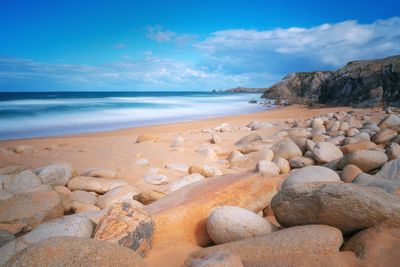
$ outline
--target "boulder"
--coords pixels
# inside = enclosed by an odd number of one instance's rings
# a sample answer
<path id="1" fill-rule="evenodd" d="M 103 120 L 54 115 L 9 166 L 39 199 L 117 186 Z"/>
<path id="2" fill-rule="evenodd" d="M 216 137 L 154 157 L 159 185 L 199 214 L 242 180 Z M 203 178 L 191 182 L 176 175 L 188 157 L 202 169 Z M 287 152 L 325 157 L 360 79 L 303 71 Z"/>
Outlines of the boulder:
<path id="1" fill-rule="evenodd" d="M 342 183 L 312 184 L 308 183 L 283 188 L 272 200 L 271 205 L 278 223 L 284 227 L 311 224 L 323 224 L 335 227 L 347 233 L 370 227 L 384 222 L 390 225 L 400 225 L 400 202 L 397 196 L 392 195 L 379 188 L 371 187 L 365 187 L 351 183 Z"/>
<path id="2" fill-rule="evenodd" d="M 156 201 L 162 198 L 167 194 L 165 193 L 154 190 L 149 190 L 151 191 L 145 191 L 138 194 L 133 197 L 133 199 L 145 205 L 147 205 Z"/>
<path id="3" fill-rule="evenodd" d="M 247 160 L 247 157 L 240 152 L 236 150 L 233 150 L 230 154 L 228 158 L 228 160 L 232 165 L 232 163 L 235 164 L 237 162 Z"/>
<path id="4" fill-rule="evenodd" d="M 143 258 L 151 250 L 153 234 L 155 225 L 153 219 L 145 212 L 139 209 L 133 207 L 128 203 L 125 202 L 119 203 L 113 205 L 105 216 L 101 220 L 94 235 L 94 239 L 110 242 L 125 247 L 129 248 L 139 253 Z"/>
<path id="5" fill-rule="evenodd" d="M 388 128 L 396 130 L 400 127 L 400 117 L 394 114 L 390 114 L 379 122 L 378 127 L 382 129 Z"/>
<path id="6" fill-rule="evenodd" d="M 159 140 L 159 136 L 150 134 L 141 134 L 143 135 L 139 135 L 136 141 L 136 143 L 140 143 L 148 141 L 157 141 Z"/>
<path id="7" fill-rule="evenodd" d="M 280 168 L 274 163 L 270 161 L 264 160 L 257 162 L 256 170 L 262 174 L 262 175 L 269 176 L 278 176 L 280 172 Z"/>
<path id="8" fill-rule="evenodd" d="M 193 174 L 196 173 L 201 175 L 206 178 L 212 177 L 215 176 L 222 175 L 222 172 L 216 167 L 209 165 L 201 165 L 203 166 L 195 165 L 191 165 L 189 169 L 189 174 Z"/>
<path id="9" fill-rule="evenodd" d="M 172 142 L 170 146 L 173 147 L 183 147 L 185 143 L 185 141 L 183 137 L 181 136 L 177 136 Z"/>
<path id="10" fill-rule="evenodd" d="M 333 182 L 335 183 L 340 182 L 340 178 L 338 174 L 334 171 L 328 168 L 320 166 L 308 166 L 303 168 L 299 169 L 293 171 L 287 176 L 282 185 L 282 189 L 290 186 L 304 183 L 325 182 Z"/>
<path id="11" fill-rule="evenodd" d="M 392 160 L 383 165 L 383 166 L 376 175 L 377 177 L 394 181 L 400 182 L 400 159 L 394 159 L 396 160 Z"/>
<path id="12" fill-rule="evenodd" d="M 315 161 L 311 158 L 303 156 L 298 156 L 300 157 L 294 157 L 289 160 L 290 167 L 293 168 L 300 168 L 313 165 L 315 164 Z"/>
<path id="13" fill-rule="evenodd" d="M 75 201 L 87 204 L 95 205 L 97 201 L 97 197 L 96 193 L 92 192 L 89 192 L 80 190 L 76 190 L 71 193 L 72 201 L 76 202 Z"/>
<path id="14" fill-rule="evenodd" d="M 388 160 L 387 155 L 382 152 L 370 150 L 358 150 L 347 154 L 339 161 L 338 165 L 341 170 L 347 165 L 351 164 L 355 165 L 360 168 L 364 172 L 369 172 L 379 168 L 385 164 Z"/>
<path id="15" fill-rule="evenodd" d="M 207 232 L 215 244 L 221 244 L 253 237 L 267 234 L 272 232 L 273 227 L 270 222 L 251 211 L 235 206 L 220 206 L 213 210 L 207 220 Z"/>
<path id="16" fill-rule="evenodd" d="M 360 132 L 361 131 L 356 128 L 349 128 L 349 129 L 345 131 L 345 135 L 348 137 L 352 137 L 360 133 Z"/>
<path id="17" fill-rule="evenodd" d="M 279 157 L 274 159 L 273 159 L 272 163 L 273 162 L 278 166 L 280 170 L 280 174 L 285 174 L 289 173 L 291 168 L 289 163 L 286 159 Z"/>
<path id="18" fill-rule="evenodd" d="M 334 144 L 327 142 L 318 142 L 313 148 L 311 152 L 313 157 L 317 162 L 322 163 L 326 163 L 341 158 L 343 155 L 342 151 L 336 146 Z"/>
<path id="19" fill-rule="evenodd" d="M 344 166 L 342 173 L 341 171 L 340 177 L 343 182 L 350 183 L 359 175 L 362 173 L 363 173 L 362 170 L 355 165 L 351 164 Z"/>
<path id="20" fill-rule="evenodd" d="M 377 145 L 375 143 L 368 141 L 361 141 L 363 142 L 354 143 L 345 145 L 341 147 L 343 154 L 347 154 L 358 150 L 368 150 L 372 149 L 377 148 Z"/>
<path id="21" fill-rule="evenodd" d="M 216 134 L 212 134 L 212 136 L 210 140 L 210 143 L 215 144 L 217 144 L 221 142 L 221 138 L 220 136 Z"/>
<path id="22" fill-rule="evenodd" d="M 33 228 L 43 222 L 63 216 L 64 210 L 62 200 L 58 193 L 54 191 L 41 191 L 37 192 L 34 192 L 18 194 L 0 202 L 0 223 L 15 224 L 24 224 L 28 226 L 28 228 Z"/>
<path id="23" fill-rule="evenodd" d="M 84 203 L 76 201 L 73 201 L 72 204 L 72 209 L 76 214 L 91 211 L 98 211 L 101 209 L 96 206 L 92 204 Z"/>
<path id="24" fill-rule="evenodd" d="M 124 266 L 145 267 L 145 264 L 138 254 L 129 249 L 117 245 L 88 238 L 66 237 L 53 237 L 32 246 L 22 251 L 11 258 L 3 267 L 30 266 L 101 266 L 105 267 Z"/>
<path id="25" fill-rule="evenodd" d="M 272 150 L 274 154 L 274 158 L 276 158 L 281 157 L 286 159 L 289 160 L 293 157 L 300 156 L 302 156 L 302 152 L 298 146 L 290 139 L 286 139 L 288 140 L 282 140 L 275 144 L 272 148 Z"/>
<path id="26" fill-rule="evenodd" d="M 65 186 L 71 179 L 74 175 L 75 172 L 70 164 L 58 164 L 50 165 L 39 170 L 38 174 L 42 180 L 44 184 L 49 184 L 53 186 L 62 185 L 60 186 Z"/>
<path id="27" fill-rule="evenodd" d="M 162 185 L 167 184 L 169 179 L 168 178 L 167 176 L 163 174 L 159 174 L 157 168 L 152 168 L 154 169 L 150 169 L 144 177 L 144 181 L 149 184 L 158 185 Z"/>
<path id="28" fill-rule="evenodd" d="M 190 244 L 203 246 L 209 244 L 211 240 L 206 231 L 206 221 L 212 209 L 222 204 L 237 206 L 248 209 L 256 213 L 268 206 L 272 197 L 276 192 L 274 179 L 265 177 L 252 173 L 247 174 L 229 175 L 214 177 L 189 185 L 162 198 L 144 207 L 145 211 L 152 215 L 156 223 L 156 227 L 154 235 L 154 244 L 158 246 L 177 246 L 189 243 Z M 180 230 L 176 231 L 176 225 L 179 225 Z"/>
<path id="29" fill-rule="evenodd" d="M 66 213 L 70 211 L 72 207 L 72 194 L 70 190 L 67 187 L 63 186 L 55 186 L 54 189 L 59 195 L 61 197 L 64 209 L 64 213 Z"/>
<path id="30" fill-rule="evenodd" d="M 173 182 L 167 185 L 162 191 L 168 194 L 188 185 L 194 183 L 204 180 L 205 178 L 204 176 L 198 173 L 192 173 L 192 174 L 184 176 Z"/>
<path id="31" fill-rule="evenodd" d="M 218 157 L 215 151 L 212 149 L 208 147 L 200 147 L 200 148 L 196 150 L 196 152 L 201 154 L 205 156 L 212 161 L 217 161 L 218 159 Z"/>
<path id="32" fill-rule="evenodd" d="M 80 176 L 98 177 L 100 178 L 115 179 L 116 177 L 116 171 L 107 169 L 99 168 L 92 168 L 83 172 Z"/>
<path id="33" fill-rule="evenodd" d="M 386 147 L 386 152 L 389 161 L 391 160 L 400 158 L 400 145 L 398 143 L 392 142 L 393 143 L 389 143 Z"/>
<path id="34" fill-rule="evenodd" d="M 364 230 L 354 235 L 345 245 L 343 249 L 345 251 L 353 251 L 357 257 L 365 261 L 370 266 L 397 266 L 400 255 L 400 228 L 394 228 L 386 227 L 383 225 L 377 225 L 377 226 Z"/>
<path id="35" fill-rule="evenodd" d="M 190 254 L 189 258 L 186 262 L 196 258 L 202 258 L 214 253 L 224 251 L 239 256 L 244 266 L 264 266 L 272 260 L 278 257 L 283 259 L 288 257 L 297 256 L 305 257 L 305 255 L 312 256 L 319 256 L 337 252 L 342 244 L 343 240 L 342 234 L 338 229 L 324 225 L 307 225 L 288 228 L 265 235 L 210 247 L 198 250 Z M 285 266 L 299 266 L 293 263 Z M 283 266 L 281 265 L 270 265 L 273 266 Z"/>
<path id="36" fill-rule="evenodd" d="M 240 148 L 248 146 L 251 143 L 256 142 L 260 142 L 262 141 L 262 137 L 258 134 L 251 134 L 242 138 L 238 141 L 234 145 Z"/>
<path id="37" fill-rule="evenodd" d="M 391 129 L 387 128 L 384 129 L 372 136 L 371 141 L 377 144 L 383 144 L 388 142 L 397 135 L 397 132 Z"/>
<path id="38" fill-rule="evenodd" d="M 382 189 L 389 193 L 395 194 L 400 197 L 400 185 L 399 181 L 395 181 L 387 179 L 382 179 L 381 177 L 364 173 L 363 173 L 354 178 L 355 179 L 351 182 L 353 183 L 364 186 L 368 186 L 377 187 Z"/>
<path id="39" fill-rule="evenodd" d="M 42 179 L 33 172 L 29 170 L 25 170 L 20 173 L 16 175 L 12 175 L 12 179 L 7 183 L 4 184 L 4 190 L 5 190 L 10 193 L 15 194 L 19 194 L 25 192 L 42 184 Z"/>
<path id="40" fill-rule="evenodd" d="M 71 215 L 44 223 L 40 225 L 33 230 L 27 234 L 20 237 L 8 243 L 4 246 L 0 248 L 0 264 L 3 264 L 10 258 L 15 254 L 30 246 L 52 237 L 63 236 L 85 237 L 89 238 L 92 234 L 93 230 L 93 226 L 91 222 L 87 219 L 85 219 L 75 215 Z"/>
<path id="41" fill-rule="evenodd" d="M 214 253 L 211 253 L 202 257 L 200 255 L 199 257 L 193 256 L 192 258 L 188 258 L 185 262 L 183 266 L 184 267 L 221 267 L 225 266 L 234 267 L 243 267 L 243 265 L 239 257 L 229 252 L 223 251 L 218 251 Z"/>
<path id="42" fill-rule="evenodd" d="M 10 165 L 12 166 L 8 166 L 0 168 L 0 175 L 7 175 L 14 174 L 18 174 L 23 171 L 29 169 L 27 166 L 19 165 Z"/>
<path id="43" fill-rule="evenodd" d="M 103 195 L 99 197 L 98 197 L 96 205 L 100 208 L 102 209 L 110 207 L 114 204 L 117 203 L 128 202 L 133 206 L 137 208 L 140 208 L 144 206 L 139 202 L 133 199 L 134 196 L 140 193 L 138 189 L 133 186 L 129 185 L 122 185 L 124 186 L 117 187 L 109 191 Z"/>
<path id="44" fill-rule="evenodd" d="M 127 182 L 120 180 L 103 178 L 87 177 L 82 176 L 79 176 L 75 177 L 69 181 L 67 186 L 71 191 L 78 190 L 88 191 L 97 192 L 95 193 L 103 194 L 109 191 L 114 188 L 127 184 Z"/>

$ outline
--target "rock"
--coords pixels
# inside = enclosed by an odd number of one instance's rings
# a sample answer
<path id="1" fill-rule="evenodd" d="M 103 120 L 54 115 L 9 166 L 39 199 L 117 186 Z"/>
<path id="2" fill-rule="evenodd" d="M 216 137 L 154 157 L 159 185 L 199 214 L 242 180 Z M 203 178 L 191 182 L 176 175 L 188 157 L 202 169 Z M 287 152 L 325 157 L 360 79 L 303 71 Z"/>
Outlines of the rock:
<path id="1" fill-rule="evenodd" d="M 400 117 L 396 115 L 392 114 L 391 114 L 379 122 L 378 127 L 382 129 L 389 128 L 395 130 L 396 130 L 399 128 L 400 124 Z"/>
<path id="2" fill-rule="evenodd" d="M 367 174 L 363 173 L 359 175 L 351 182 L 353 183 L 364 186 L 375 187 L 380 188 L 386 191 L 386 192 L 400 196 L 400 184 L 399 182 L 387 179 L 383 179 L 380 177 Z"/>
<path id="3" fill-rule="evenodd" d="M 150 134 L 143 134 L 139 136 L 138 137 L 136 141 L 136 143 L 140 143 L 148 141 L 157 141 L 159 140 L 159 136 Z"/>
<path id="4" fill-rule="evenodd" d="M 23 171 L 29 169 L 28 167 L 21 165 L 13 165 L 9 166 L 0 168 L 0 175 L 7 175 L 14 174 L 18 174 Z"/>
<path id="5" fill-rule="evenodd" d="M 4 190 L 0 190 L 0 201 L 5 200 L 13 196 L 14 195 Z"/>
<path id="6" fill-rule="evenodd" d="M 27 234 L 20 237 L 0 248 L 0 264 L 4 264 L 7 260 L 17 253 L 28 247 L 50 238 L 59 236 L 90 237 L 93 231 L 93 227 L 92 223 L 88 220 L 75 215 L 67 216 L 62 218 L 43 223 Z"/>
<path id="7" fill-rule="evenodd" d="M 240 148 L 245 147 L 254 142 L 260 142 L 262 141 L 262 137 L 258 134 L 251 134 L 242 138 L 238 141 L 234 145 Z"/>
<path id="8" fill-rule="evenodd" d="M 340 178 L 337 173 L 330 169 L 325 167 L 319 166 L 310 166 L 299 169 L 293 171 L 287 176 L 282 185 L 282 189 L 288 187 L 295 185 L 304 183 L 325 182 L 340 182 Z"/>
<path id="9" fill-rule="evenodd" d="M 162 198 L 166 195 L 165 193 L 154 190 L 152 190 L 148 191 L 142 192 L 134 196 L 133 199 L 145 205 L 151 204 L 152 203 Z"/>
<path id="10" fill-rule="evenodd" d="M 286 139 L 288 140 L 282 140 L 275 144 L 272 148 L 272 150 L 274 154 L 274 158 L 276 158 L 281 157 L 286 159 L 289 160 L 293 157 L 300 156 L 302 156 L 302 152 L 298 146 L 290 139 Z"/>
<path id="11" fill-rule="evenodd" d="M 289 162 L 285 159 L 281 157 L 277 157 L 279 158 L 276 158 L 272 161 L 279 167 L 280 171 L 280 174 L 286 174 L 290 172 L 290 166 Z"/>
<path id="12" fill-rule="evenodd" d="M 184 176 L 173 182 L 167 185 L 165 189 L 162 191 L 168 194 L 177 190 L 190 184 L 198 182 L 204 180 L 205 178 L 204 176 L 198 173 L 192 173 L 192 174 Z"/>
<path id="13" fill-rule="evenodd" d="M 88 238 L 66 237 L 54 237 L 31 246 L 12 257 L 4 266 L 6 267 L 27 266 L 102 266 L 106 267 L 121 266 L 126 266 L 144 267 L 146 266 L 140 256 L 128 249 L 117 245 Z"/>
<path id="14" fill-rule="evenodd" d="M 60 196 L 54 191 L 40 191 L 38 192 L 24 193 L 13 196 L 0 202 L 0 223 L 15 224 L 15 223 L 22 224 L 26 224 L 28 227 L 33 228 L 42 222 L 57 218 L 62 216 L 64 212 L 62 201 Z"/>
<path id="15" fill-rule="evenodd" d="M 241 161 L 243 161 L 247 159 L 242 153 L 236 150 L 233 150 L 230 155 L 229 154 L 228 161 L 231 163 L 235 163 Z"/>
<path id="16" fill-rule="evenodd" d="M 13 148 L 13 152 L 17 154 L 32 154 L 34 152 L 34 148 L 32 146 L 26 145 L 17 145 L 17 146 Z"/>
<path id="17" fill-rule="evenodd" d="M 53 187 L 50 185 L 46 184 L 42 184 L 38 186 L 27 190 L 26 192 L 25 190 L 26 193 L 29 192 L 47 191 L 53 191 Z"/>
<path id="18" fill-rule="evenodd" d="M 341 158 L 343 155 L 342 151 L 336 146 L 335 145 L 328 142 L 318 142 L 314 147 L 311 152 L 313 157 L 317 162 L 322 163 L 326 163 Z"/>
<path id="19" fill-rule="evenodd" d="M 389 143 L 386 148 L 386 152 L 389 161 L 391 160 L 400 158 L 400 145 L 398 143 L 392 142 L 393 143 Z"/>
<path id="20" fill-rule="evenodd" d="M 280 168 L 274 163 L 266 160 L 261 160 L 263 161 L 259 161 L 257 164 L 256 170 L 262 174 L 262 175 L 269 176 L 278 176 L 280 172 Z"/>
<path id="21" fill-rule="evenodd" d="M 129 248 L 139 253 L 143 258 L 151 250 L 153 234 L 155 224 L 151 216 L 141 210 L 133 208 L 129 203 L 123 202 L 125 203 L 118 203 L 112 206 L 108 212 L 107 215 L 102 218 L 95 232 L 94 239 L 110 242 L 125 247 Z"/>
<path id="22" fill-rule="evenodd" d="M 83 172 L 80 176 L 98 177 L 100 178 L 115 179 L 116 177 L 116 171 L 107 169 L 97 168 L 92 168 Z"/>
<path id="23" fill-rule="evenodd" d="M 331 253 L 338 252 L 343 240 L 341 232 L 337 229 L 326 225 L 308 225 L 306 226 L 298 226 L 274 232 L 270 234 L 228 243 L 201 249 L 190 254 L 189 258 L 186 262 L 196 258 L 202 258 L 214 253 L 222 251 L 231 253 L 235 255 L 239 256 L 244 266 L 264 266 L 272 260 L 278 257 L 282 259 L 298 255 L 302 257 L 309 256 L 325 255 Z M 294 263 L 285 266 L 299 266 Z M 272 266 L 284 266 L 277 264 Z M 321 266 L 317 264 L 312 266 Z"/>
<path id="24" fill-rule="evenodd" d="M 170 146 L 173 147 L 183 147 L 185 142 L 184 138 L 181 136 L 177 136 L 172 142 Z"/>
<path id="25" fill-rule="evenodd" d="M 305 143 L 306 145 L 306 150 L 308 151 L 312 151 L 316 144 L 315 143 L 315 142 L 309 139 L 306 139 Z"/>
<path id="26" fill-rule="evenodd" d="M 13 241 L 15 238 L 15 236 L 11 233 L 7 231 L 1 230 L 0 231 L 0 248 L 4 245 L 8 243 L 9 242 Z"/>
<path id="27" fill-rule="evenodd" d="M 229 252 L 223 251 L 217 251 L 217 252 L 206 255 L 203 257 L 200 256 L 198 257 L 195 256 L 186 260 L 183 266 L 184 267 L 221 267 L 225 266 L 234 267 L 243 267 L 243 265 L 239 257 Z"/>
<path id="28" fill-rule="evenodd" d="M 360 174 L 363 173 L 362 170 L 355 165 L 351 164 L 344 166 L 342 173 L 341 171 L 340 177 L 343 182 L 350 183 Z"/>
<path id="29" fill-rule="evenodd" d="M 254 212 L 259 212 L 269 205 L 270 200 L 276 192 L 274 179 L 251 173 L 246 174 L 232 175 L 226 175 L 215 178 L 206 179 L 200 182 L 189 185 L 162 198 L 144 207 L 144 210 L 151 214 L 155 221 L 156 227 L 154 235 L 154 244 L 161 247 L 171 245 L 177 246 L 189 244 L 204 246 L 211 242 L 206 230 L 206 221 L 212 209 L 221 205 L 233 205 L 248 209 Z M 179 231 L 176 231 L 176 225 L 179 225 Z"/>
<path id="30" fill-rule="evenodd" d="M 217 161 L 218 159 L 218 157 L 216 153 L 213 149 L 206 147 L 202 147 L 198 149 L 195 151 L 205 156 L 212 161 Z"/>
<path id="31" fill-rule="evenodd" d="M 386 163 L 379 171 L 376 175 L 377 177 L 394 181 L 400 182 L 400 159 L 396 159 Z"/>
<path id="32" fill-rule="evenodd" d="M 75 201 L 87 204 L 95 205 L 97 201 L 97 195 L 93 192 L 88 192 L 80 190 L 76 190 L 71 193 L 72 200 Z"/>
<path id="33" fill-rule="evenodd" d="M 400 203 L 397 196 L 392 195 L 379 188 L 369 187 L 365 187 L 351 183 L 342 183 L 312 184 L 311 183 L 285 187 L 272 199 L 271 206 L 278 223 L 284 227 L 309 224 L 323 224 L 335 227 L 347 233 L 370 227 L 384 222 L 395 226 L 400 225 Z"/>
<path id="34" fill-rule="evenodd" d="M 345 131 L 345 135 L 348 137 L 352 137 L 355 136 L 360 133 L 360 132 L 361 131 L 356 128 L 351 128 Z"/>
<path id="35" fill-rule="evenodd" d="M 394 228 L 386 227 L 383 225 L 380 225 L 364 230 L 354 235 L 345 245 L 343 249 L 345 251 L 353 251 L 357 257 L 365 261 L 370 266 L 397 266 L 400 255 L 399 247 L 400 245 L 400 228 Z"/>
<path id="36" fill-rule="evenodd" d="M 375 143 L 378 144 L 383 144 L 390 141 L 390 140 L 396 136 L 397 136 L 397 132 L 391 129 L 387 128 L 383 129 L 374 135 L 371 140 Z"/>
<path id="37" fill-rule="evenodd" d="M 342 146 L 341 151 L 342 149 L 343 154 L 347 154 L 358 150 L 368 150 L 373 149 L 377 147 L 375 143 L 368 141 L 363 141 L 361 142 L 349 144 Z"/>
<path id="38" fill-rule="evenodd" d="M 107 208 L 105 209 L 99 210 L 95 210 L 82 212 L 78 214 L 74 214 L 77 216 L 90 220 L 94 225 L 98 225 L 101 219 L 107 214 L 108 210 Z"/>
<path id="39" fill-rule="evenodd" d="M 67 187 L 63 186 L 55 186 L 54 189 L 59 195 L 61 197 L 64 209 L 64 213 L 66 213 L 70 211 L 72 207 L 72 194 L 70 190 Z"/>
<path id="40" fill-rule="evenodd" d="M 221 142 L 221 137 L 219 135 L 213 134 L 210 140 L 211 143 L 213 144 L 217 144 Z"/>
<path id="41" fill-rule="evenodd" d="M 138 189 L 133 186 L 129 185 L 122 185 L 124 186 L 117 187 L 109 191 L 97 199 L 97 206 L 102 209 L 110 207 L 114 204 L 116 203 L 129 202 L 133 207 L 138 208 L 140 208 L 144 206 L 139 202 L 133 199 L 134 196 L 140 193 Z"/>
<path id="42" fill-rule="evenodd" d="M 41 178 L 31 171 L 29 170 L 25 170 L 20 173 L 19 174 L 14 176 L 12 180 L 8 183 L 4 185 L 4 189 L 8 192 L 14 194 L 19 194 L 25 192 L 42 184 L 42 182 Z"/>
<path id="43" fill-rule="evenodd" d="M 215 244 L 221 244 L 244 239 L 267 234 L 272 232 L 272 225 L 265 219 L 259 216 L 253 212 L 236 206 L 220 206 L 213 210 L 207 220 L 207 231 L 211 238 Z"/>
<path id="44" fill-rule="evenodd" d="M 306 152 L 307 148 L 306 150 L 306 140 L 309 140 L 305 138 L 292 138 L 292 141 L 299 147 L 302 152 L 302 153 Z"/>
<path id="45" fill-rule="evenodd" d="M 289 160 L 290 167 L 295 168 L 300 168 L 313 165 L 315 164 L 315 161 L 311 158 L 303 156 L 299 156 L 301 157 L 294 157 Z"/>
<path id="46" fill-rule="evenodd" d="M 370 141 L 370 136 L 369 134 L 365 132 L 362 132 L 352 137 L 347 137 L 343 140 L 343 144 L 348 145 L 346 144 L 351 144 L 366 141 Z"/>
<path id="47" fill-rule="evenodd" d="M 109 191 L 114 188 L 127 184 L 127 182 L 120 180 L 103 178 L 87 177 L 82 176 L 78 176 L 76 177 L 75 177 L 69 181 L 67 186 L 71 191 L 79 190 L 97 192 L 95 193 L 103 194 Z"/>
<path id="48" fill-rule="evenodd" d="M 222 175 L 222 172 L 216 167 L 208 165 L 204 165 L 200 166 L 196 165 L 192 165 L 189 169 L 189 174 L 192 174 L 197 173 L 201 175 L 206 178 L 213 177 L 213 176 Z"/>
<path id="49" fill-rule="evenodd" d="M 59 185 L 64 186 L 70 181 L 74 174 L 74 170 L 72 168 L 70 164 L 53 164 L 55 165 L 50 165 L 39 170 L 38 174 L 42 180 L 44 184 L 49 184 L 53 186 Z"/>
<path id="50" fill-rule="evenodd" d="M 350 129 L 350 127 L 348 123 L 346 122 L 340 122 L 339 132 L 340 131 L 348 131 L 346 130 Z M 352 128 L 355 129 L 357 128 Z"/>
<path id="51" fill-rule="evenodd" d="M 188 169 L 189 169 L 188 165 L 184 164 L 177 163 L 175 164 L 166 164 L 165 168 L 168 169 L 184 173 L 188 173 Z"/>
<path id="52" fill-rule="evenodd" d="M 255 143 L 251 143 L 248 145 L 241 148 L 240 147 L 240 152 L 244 154 L 248 154 L 253 152 L 265 150 L 269 150 L 270 149 L 272 145 L 270 144 L 268 144 L 256 142 Z"/>
<path id="53" fill-rule="evenodd" d="M 72 204 L 72 209 L 76 214 L 91 211 L 98 211 L 101 209 L 96 206 L 92 204 L 84 203 L 76 201 L 73 201 Z"/>
<path id="54" fill-rule="evenodd" d="M 374 170 L 380 167 L 385 164 L 388 160 L 388 159 L 385 153 L 371 150 L 358 150 L 353 152 L 352 152 L 345 155 L 339 162 L 339 168 L 342 169 L 347 165 L 350 164 L 356 165 L 358 167 L 364 172 L 369 172 Z"/>

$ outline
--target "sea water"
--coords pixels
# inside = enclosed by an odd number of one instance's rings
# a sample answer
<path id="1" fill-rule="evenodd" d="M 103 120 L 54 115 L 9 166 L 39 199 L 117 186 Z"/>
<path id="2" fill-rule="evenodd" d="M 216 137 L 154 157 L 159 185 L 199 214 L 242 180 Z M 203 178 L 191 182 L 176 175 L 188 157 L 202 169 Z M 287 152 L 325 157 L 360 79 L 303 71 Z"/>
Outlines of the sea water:
<path id="1" fill-rule="evenodd" d="M 140 126 L 152 124 L 162 124 L 181 121 L 190 121 L 219 116 L 248 113 L 266 110 L 265 106 L 249 103 L 249 100 L 261 98 L 261 94 L 221 93 L 201 92 L 38 92 L 32 93 L 21 92 L 17 93 L 0 93 L 0 139 L 10 139 L 49 136 L 111 130 L 135 126 Z"/>

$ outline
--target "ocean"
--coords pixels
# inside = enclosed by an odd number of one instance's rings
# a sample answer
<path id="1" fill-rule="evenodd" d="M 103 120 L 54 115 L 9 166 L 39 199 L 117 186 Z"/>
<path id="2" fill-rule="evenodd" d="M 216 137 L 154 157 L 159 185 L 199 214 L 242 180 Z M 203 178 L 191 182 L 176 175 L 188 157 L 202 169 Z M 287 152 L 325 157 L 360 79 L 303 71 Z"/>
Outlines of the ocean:
<path id="1" fill-rule="evenodd" d="M 261 98 L 261 94 L 194 92 L 31 92 L 21 92 L 17 93 L 0 93 L 0 140 L 61 135 L 101 131 L 154 124 L 161 124 L 182 121 L 191 121 L 199 119 L 261 111 L 267 109 L 264 105 L 249 104 L 249 100 Z"/>

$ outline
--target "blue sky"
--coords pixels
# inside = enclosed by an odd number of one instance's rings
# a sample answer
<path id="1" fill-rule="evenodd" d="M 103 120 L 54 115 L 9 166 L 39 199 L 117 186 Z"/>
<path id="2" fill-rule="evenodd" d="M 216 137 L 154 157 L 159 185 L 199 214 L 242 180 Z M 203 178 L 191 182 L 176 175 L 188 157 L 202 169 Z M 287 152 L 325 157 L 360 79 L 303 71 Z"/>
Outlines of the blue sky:
<path id="1" fill-rule="evenodd" d="M 14 1 L 2 0 L 0 4 L 0 91 L 54 91 L 77 90 L 203 90 L 222 89 L 239 86 L 264 87 L 278 81 L 288 73 L 296 71 L 309 71 L 325 69 L 336 69 L 351 60 L 376 58 L 400 54 L 400 2 L 394 0 L 366 1 L 203 1 Z"/>

